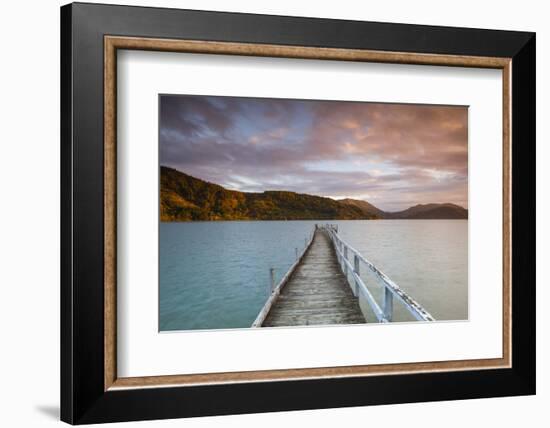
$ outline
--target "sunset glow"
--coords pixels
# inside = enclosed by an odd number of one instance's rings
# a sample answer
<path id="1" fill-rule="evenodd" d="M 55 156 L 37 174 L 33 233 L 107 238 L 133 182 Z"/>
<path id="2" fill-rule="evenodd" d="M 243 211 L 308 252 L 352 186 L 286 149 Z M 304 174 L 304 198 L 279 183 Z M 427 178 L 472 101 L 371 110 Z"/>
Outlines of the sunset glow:
<path id="1" fill-rule="evenodd" d="M 160 164 L 174 168 L 192 176 L 236 190 L 248 192 L 261 192 L 267 190 L 284 190 L 330 197 L 335 199 L 350 198 L 366 200 L 384 210 L 397 211 L 419 203 L 437 203 L 450 202 L 468 208 L 468 108 L 461 106 L 435 106 L 395 104 L 199 96 L 161 95 L 160 100 Z"/>

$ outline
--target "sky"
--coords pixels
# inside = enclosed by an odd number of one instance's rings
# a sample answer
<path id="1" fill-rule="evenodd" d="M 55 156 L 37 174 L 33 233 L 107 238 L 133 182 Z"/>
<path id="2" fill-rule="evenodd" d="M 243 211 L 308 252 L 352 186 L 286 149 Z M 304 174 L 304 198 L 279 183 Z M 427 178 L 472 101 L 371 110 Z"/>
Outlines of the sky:
<path id="1" fill-rule="evenodd" d="M 355 102 L 175 95 L 161 95 L 160 100 L 160 163 L 201 179 L 235 190 L 250 192 L 262 192 L 266 190 L 284 190 L 330 197 L 335 199 L 350 198 L 365 200 L 384 210 L 398 211 L 420 203 L 439 203 L 450 202 L 468 208 L 468 107 Z"/>

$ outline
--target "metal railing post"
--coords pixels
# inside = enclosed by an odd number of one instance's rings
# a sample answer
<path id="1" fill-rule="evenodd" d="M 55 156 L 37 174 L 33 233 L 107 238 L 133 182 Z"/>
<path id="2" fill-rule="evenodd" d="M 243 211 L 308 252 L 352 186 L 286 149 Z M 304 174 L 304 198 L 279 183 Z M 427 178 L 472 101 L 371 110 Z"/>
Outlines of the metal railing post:
<path id="1" fill-rule="evenodd" d="M 360 278 L 360 262 L 359 258 L 355 253 L 354 258 L 354 271 Z M 353 291 L 355 296 L 358 297 L 359 291 L 359 284 L 354 279 L 354 284 L 355 286 Z"/>
<path id="2" fill-rule="evenodd" d="M 347 263 L 344 262 L 344 274 L 347 280 L 348 276 L 348 267 Z M 346 246 L 344 246 L 344 256 L 345 260 L 348 260 L 348 247 Z"/>
<path id="3" fill-rule="evenodd" d="M 393 317 L 393 293 L 386 287 L 383 288 L 385 289 L 384 296 L 384 318 L 389 322 L 391 322 Z"/>
<path id="4" fill-rule="evenodd" d="M 275 288 L 275 279 L 274 268 L 270 268 L 270 294 L 272 294 Z"/>

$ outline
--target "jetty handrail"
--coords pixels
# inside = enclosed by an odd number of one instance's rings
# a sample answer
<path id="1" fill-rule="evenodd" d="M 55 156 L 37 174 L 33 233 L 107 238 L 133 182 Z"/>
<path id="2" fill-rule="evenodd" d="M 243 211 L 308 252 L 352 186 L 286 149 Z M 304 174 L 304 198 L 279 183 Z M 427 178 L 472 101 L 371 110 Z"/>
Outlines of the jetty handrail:
<path id="1" fill-rule="evenodd" d="M 327 231 L 335 249 L 340 266 L 349 284 L 350 283 L 348 272 L 352 274 L 352 282 L 350 285 L 355 296 L 359 298 L 359 293 L 363 294 L 370 306 L 379 322 L 391 322 L 393 315 L 393 298 L 395 297 L 411 314 L 416 319 L 422 321 L 435 321 L 434 317 L 386 275 L 358 251 L 338 236 L 337 226 L 328 224 L 319 227 Z M 384 288 L 384 301 L 382 309 L 375 300 L 370 291 L 360 276 L 360 264 L 365 265 L 375 276 Z M 353 265 L 349 258 L 349 253 L 353 253 Z"/>
<path id="2" fill-rule="evenodd" d="M 250 327 L 255 328 L 261 327 L 275 302 L 278 298 L 282 289 L 287 283 L 295 269 L 297 268 L 313 241 L 315 233 L 315 228 L 305 241 L 305 245 L 301 253 L 296 252 L 296 259 L 283 277 L 276 286 L 274 283 L 274 278 L 273 269 L 270 269 L 271 293 L 269 297 L 253 323 Z"/>

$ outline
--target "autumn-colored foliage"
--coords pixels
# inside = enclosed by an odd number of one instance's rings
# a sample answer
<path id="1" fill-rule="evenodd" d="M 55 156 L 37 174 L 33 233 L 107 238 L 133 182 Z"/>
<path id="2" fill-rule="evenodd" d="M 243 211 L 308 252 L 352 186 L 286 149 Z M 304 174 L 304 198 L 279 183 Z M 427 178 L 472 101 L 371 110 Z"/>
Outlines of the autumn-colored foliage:
<path id="1" fill-rule="evenodd" d="M 261 193 L 250 193 L 228 190 L 221 186 L 198 179 L 171 168 L 162 166 L 161 171 L 161 221 L 225 220 L 302 220 L 317 219 L 321 220 L 340 219 L 371 219 L 377 217 L 363 212 L 360 208 L 328 198 L 285 191 L 268 191 Z"/>
<path id="2" fill-rule="evenodd" d="M 210 183 L 188 175 L 174 169 L 162 166 L 161 173 L 160 211 L 161 221 L 169 222 L 174 221 L 256 220 L 344 220 L 379 219 L 468 219 L 468 209 L 449 203 L 416 205 L 405 210 L 397 212 L 386 212 L 365 201 L 350 199 L 336 200 L 329 198 L 286 191 L 267 191 L 260 193 L 251 193 L 229 190 L 219 185 Z"/>

